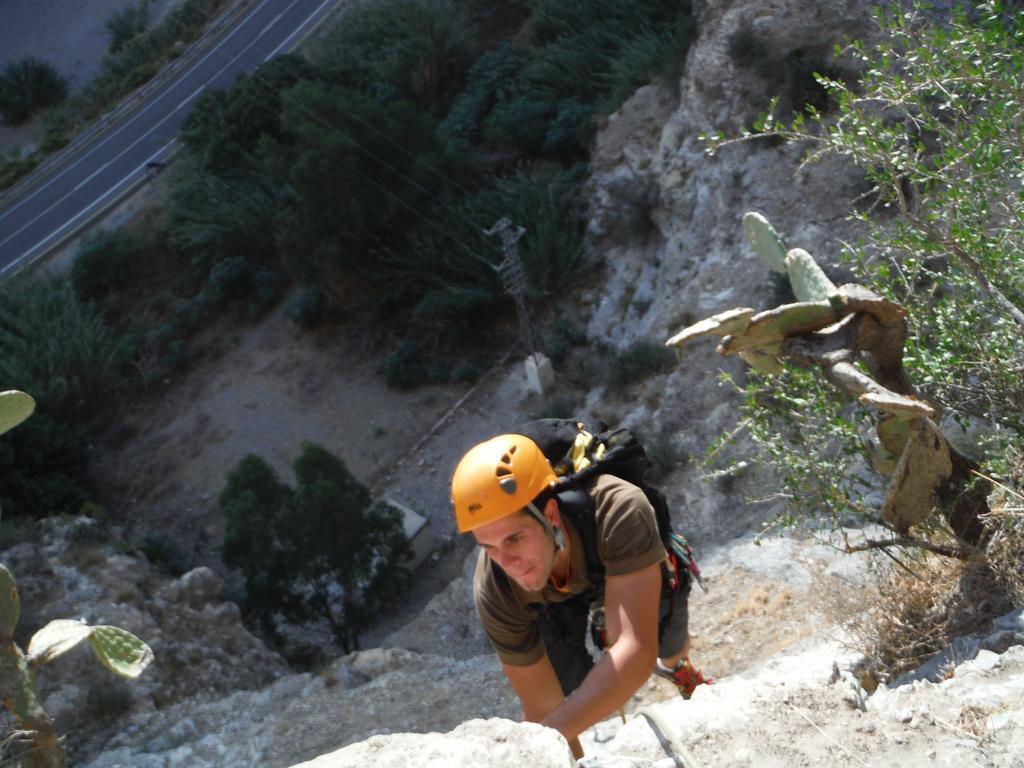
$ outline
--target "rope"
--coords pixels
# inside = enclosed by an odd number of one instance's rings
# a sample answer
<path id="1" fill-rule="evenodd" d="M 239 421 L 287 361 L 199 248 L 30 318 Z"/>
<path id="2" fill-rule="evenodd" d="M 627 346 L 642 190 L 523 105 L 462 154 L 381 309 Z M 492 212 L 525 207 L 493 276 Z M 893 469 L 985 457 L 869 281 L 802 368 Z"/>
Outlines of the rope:
<path id="1" fill-rule="evenodd" d="M 673 760 L 678 768 L 702 768 L 698 762 L 682 743 L 677 733 L 662 716 L 649 707 L 643 706 L 636 713 L 645 717 L 657 736 L 662 747 Z"/>

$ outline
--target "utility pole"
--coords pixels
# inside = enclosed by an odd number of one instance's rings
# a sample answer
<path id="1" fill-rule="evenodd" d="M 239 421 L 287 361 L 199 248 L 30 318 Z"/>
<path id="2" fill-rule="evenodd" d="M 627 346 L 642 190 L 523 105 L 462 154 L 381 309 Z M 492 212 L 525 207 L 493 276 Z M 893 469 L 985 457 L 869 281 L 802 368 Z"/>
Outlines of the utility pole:
<path id="1" fill-rule="evenodd" d="M 523 227 L 514 225 L 509 218 L 504 217 L 483 233 L 489 236 L 500 235 L 505 257 L 497 268 L 505 292 L 511 296 L 515 303 L 519 328 L 520 342 L 527 355 L 525 363 L 528 387 L 539 395 L 554 384 L 554 372 L 549 360 L 535 348 L 533 331 L 527 305 L 528 281 L 524 265 L 518 251 L 517 242 L 526 231 Z"/>

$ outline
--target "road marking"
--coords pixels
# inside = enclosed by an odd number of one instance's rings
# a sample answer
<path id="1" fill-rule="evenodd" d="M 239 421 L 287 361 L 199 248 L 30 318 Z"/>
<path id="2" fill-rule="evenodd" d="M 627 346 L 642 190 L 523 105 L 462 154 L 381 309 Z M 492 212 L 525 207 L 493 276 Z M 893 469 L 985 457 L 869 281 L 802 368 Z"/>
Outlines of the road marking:
<path id="1" fill-rule="evenodd" d="M 304 29 L 311 19 L 318 15 L 323 8 L 335 0 L 324 0 L 324 2 L 311 14 L 304 20 L 302 24 L 287 37 L 285 41 L 276 48 L 263 60 L 265 62 L 277 55 L 285 46 L 290 45 L 291 41 Z"/>
<path id="2" fill-rule="evenodd" d="M 0 242 L 1 247 L 43 217 L 59 206 L 78 191 L 80 187 L 91 180 L 105 168 L 128 153 L 137 145 L 175 116 L 176 112 L 183 108 L 211 82 L 225 72 L 240 58 L 258 43 L 259 44 L 268 26 L 244 48 L 222 67 L 202 86 L 195 91 L 185 101 L 181 102 L 160 121 L 113 157 L 101 168 L 46 209 L 26 222 Z M 301 0 L 293 0 L 287 11 Z M 278 19 L 284 14 L 279 14 Z"/>
<path id="3" fill-rule="evenodd" d="M 135 113 L 116 129 L 119 132 L 143 117 L 151 109 L 155 107 L 158 101 L 187 77 L 195 73 L 195 71 L 239 33 L 246 30 L 246 24 L 242 24 L 233 29 L 213 48 L 200 59 L 183 72 L 161 92 L 150 97 L 147 104 L 139 111 Z M 8 210 L 0 212 L 0 222 L 49 187 L 76 168 L 77 164 L 104 146 L 113 138 L 113 134 L 108 134 L 99 142 L 85 149 L 79 159 L 48 180 Z M 260 12 L 271 0 L 263 0 L 246 18 L 247 23 Z M 131 98 L 130 94 L 126 99 Z"/>

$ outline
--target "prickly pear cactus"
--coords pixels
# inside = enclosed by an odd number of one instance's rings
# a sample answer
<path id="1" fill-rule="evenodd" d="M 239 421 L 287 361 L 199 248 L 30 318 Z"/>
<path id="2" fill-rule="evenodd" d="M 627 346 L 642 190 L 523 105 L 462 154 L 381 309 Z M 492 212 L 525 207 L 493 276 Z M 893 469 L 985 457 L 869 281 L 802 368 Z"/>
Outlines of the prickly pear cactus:
<path id="1" fill-rule="evenodd" d="M 774 271 L 781 274 L 787 274 L 786 260 L 786 251 L 781 238 L 769 222 L 762 214 L 755 212 L 747 212 L 743 217 L 742 221 L 744 231 L 751 245 L 764 262 Z"/>
<path id="2" fill-rule="evenodd" d="M 0 435 L 20 424 L 34 412 L 35 402 L 33 398 L 25 393 L 17 390 L 0 391 Z"/>
<path id="3" fill-rule="evenodd" d="M 826 301 L 836 293 L 836 287 L 828 278 L 812 256 L 805 250 L 797 248 L 789 251 L 785 259 L 785 265 L 794 294 L 800 302 L 813 302 Z"/>
<path id="4" fill-rule="evenodd" d="M 0 643 L 10 642 L 17 624 L 20 613 L 20 600 L 15 580 L 6 568 L 0 563 Z"/>
<path id="5" fill-rule="evenodd" d="M 950 483 L 952 477 L 971 477 L 972 463 L 955 451 L 935 424 L 937 408 L 917 397 L 902 364 L 907 312 L 900 306 L 858 285 L 834 286 L 809 252 L 798 248 L 786 251 L 781 238 L 763 215 L 751 211 L 743 217 L 743 227 L 750 244 L 772 270 L 787 274 L 798 303 L 782 306 L 755 314 L 751 308 L 738 308 L 714 315 L 675 334 L 665 343 L 678 349 L 704 336 L 721 337 L 717 351 L 724 355 L 737 354 L 753 368 L 769 375 L 781 373 L 786 363 L 819 370 L 833 386 L 876 412 L 876 428 L 861 440 L 873 468 L 890 477 L 881 513 L 895 532 L 904 534 L 939 507 L 961 542 L 975 546 L 985 533 L 978 517 L 988 510 L 985 489 L 966 492 Z"/>
<path id="6" fill-rule="evenodd" d="M 133 679 L 140 675 L 153 659 L 153 653 L 149 646 L 131 633 L 114 626 L 97 626 L 92 629 L 90 642 L 97 657 L 109 670 L 123 677 Z"/>
<path id="7" fill-rule="evenodd" d="M 20 611 L 20 600 L 15 580 L 6 567 L 0 564 L 0 688 L 3 706 L 14 716 L 22 738 L 14 742 L 10 759 L 3 761 L 19 768 L 62 768 L 65 764 L 65 756 L 52 721 L 41 705 L 36 688 L 36 669 L 64 653 L 82 641 L 88 639 L 97 657 L 104 666 L 123 677 L 136 678 L 154 658 L 148 645 L 129 632 L 112 626 L 91 627 L 81 621 L 55 620 L 37 632 L 30 641 L 27 655 L 12 641 Z M 0 434 L 16 426 L 30 416 L 35 406 L 34 400 L 24 393 L 12 390 L 0 393 Z"/>

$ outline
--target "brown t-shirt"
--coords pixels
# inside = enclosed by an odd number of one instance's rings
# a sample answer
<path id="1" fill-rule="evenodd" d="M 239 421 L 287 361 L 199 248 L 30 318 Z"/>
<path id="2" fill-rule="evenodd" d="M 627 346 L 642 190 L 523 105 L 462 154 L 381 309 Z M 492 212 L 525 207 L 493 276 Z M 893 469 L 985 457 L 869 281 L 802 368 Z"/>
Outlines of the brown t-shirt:
<path id="1" fill-rule="evenodd" d="M 570 557 L 569 592 L 559 592 L 550 582 L 540 591 L 528 592 L 507 577 L 482 549 L 479 554 L 474 580 L 475 602 L 482 626 L 500 660 L 510 666 L 528 666 L 543 656 L 542 637 L 529 603 L 560 602 L 593 586 L 586 578 L 586 564 L 582 540 L 570 521 L 563 518 L 564 527 L 569 537 Z M 664 560 L 666 556 L 659 534 L 654 510 L 640 488 L 612 475 L 598 475 L 587 489 L 595 505 L 598 555 L 604 564 L 607 577 L 632 573 Z"/>

